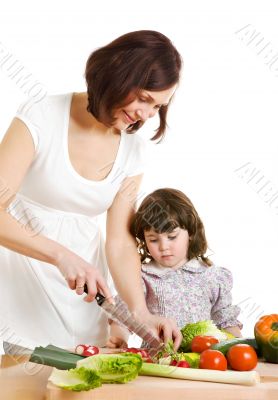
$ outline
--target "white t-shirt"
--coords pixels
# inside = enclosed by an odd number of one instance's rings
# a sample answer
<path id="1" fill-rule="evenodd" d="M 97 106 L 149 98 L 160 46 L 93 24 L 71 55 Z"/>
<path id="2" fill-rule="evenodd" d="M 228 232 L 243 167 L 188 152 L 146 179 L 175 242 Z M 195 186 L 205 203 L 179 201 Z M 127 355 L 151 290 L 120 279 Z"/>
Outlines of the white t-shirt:
<path id="1" fill-rule="evenodd" d="M 60 243 L 82 257 L 100 270 L 107 281 L 112 283 L 105 257 L 104 242 L 97 217 L 109 208 L 123 181 L 126 177 L 138 175 L 143 172 L 146 145 L 145 141 L 136 134 L 128 134 L 122 131 L 118 152 L 111 171 L 103 181 L 94 181 L 86 179 L 76 172 L 70 162 L 68 150 L 68 128 L 72 93 L 46 96 L 41 102 L 32 105 L 27 101 L 20 105 L 16 114 L 27 126 L 33 139 L 35 147 L 35 157 L 14 200 L 10 205 L 8 211 L 22 224 L 22 228 L 29 232 L 30 224 L 34 231 Z M 1 276 L 0 285 L 0 320 L 6 327 L 0 326 L 0 337 L 12 341 L 12 337 L 20 337 L 23 344 L 46 345 L 50 343 L 59 346 L 71 348 L 80 343 L 90 343 L 100 346 L 104 346 L 108 335 L 107 318 L 95 302 L 87 303 L 73 291 L 69 289 L 67 283 L 57 268 L 50 264 L 26 257 L 2 247 L 0 253 Z"/>

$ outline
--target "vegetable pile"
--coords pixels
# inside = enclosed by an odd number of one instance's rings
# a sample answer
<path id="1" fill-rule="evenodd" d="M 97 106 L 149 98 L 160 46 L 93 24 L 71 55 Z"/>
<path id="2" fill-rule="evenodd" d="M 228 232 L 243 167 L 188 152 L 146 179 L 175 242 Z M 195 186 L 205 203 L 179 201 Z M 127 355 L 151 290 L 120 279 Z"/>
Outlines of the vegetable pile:
<path id="1" fill-rule="evenodd" d="M 219 330 L 213 322 L 209 320 L 188 324 L 181 329 L 183 340 L 178 352 L 174 351 L 173 341 L 168 342 L 160 353 L 154 358 L 150 357 L 147 349 L 142 349 L 133 348 L 121 349 L 121 353 L 115 354 L 99 354 L 99 350 L 96 346 L 86 345 L 77 345 L 74 354 L 51 345 L 45 348 L 41 347 L 36 348 L 31 357 L 30 361 L 55 367 L 49 379 L 54 384 L 62 388 L 75 391 L 88 390 L 99 387 L 104 383 L 126 383 L 140 375 L 162 376 L 172 378 L 209 381 L 252 385 L 258 382 L 259 377 L 256 371 L 251 371 L 257 366 L 258 356 L 262 355 L 266 361 L 278 363 L 278 314 L 271 314 L 261 318 L 255 325 L 255 338 L 236 338 L 224 330 Z M 224 375 L 222 371 L 226 371 Z"/>
<path id="2" fill-rule="evenodd" d="M 205 321 L 200 321 L 196 323 L 191 323 L 184 326 L 181 331 L 183 337 L 181 345 L 178 351 L 186 352 L 190 350 L 192 340 L 196 336 L 201 335 L 212 336 L 219 340 L 224 340 L 228 338 L 225 332 L 218 329 L 214 323 L 210 320 L 203 320 Z"/>
<path id="3" fill-rule="evenodd" d="M 168 343 L 164 350 L 164 354 L 159 354 L 159 363 L 166 365 L 205 369 L 213 370 L 226 371 L 229 367 L 234 370 L 241 371 L 249 371 L 255 368 L 257 364 L 257 355 L 254 348 L 257 348 L 255 339 L 251 339 L 235 338 L 221 341 L 221 339 L 226 339 L 226 334 L 218 329 L 212 321 L 201 321 L 196 323 L 187 324 L 181 331 L 183 335 L 183 340 L 178 352 L 174 351 L 172 343 Z M 180 360 L 186 360 L 188 365 L 179 365 Z M 191 353 L 180 352 L 181 348 L 191 351 Z M 167 357 L 164 356 L 166 352 Z"/>

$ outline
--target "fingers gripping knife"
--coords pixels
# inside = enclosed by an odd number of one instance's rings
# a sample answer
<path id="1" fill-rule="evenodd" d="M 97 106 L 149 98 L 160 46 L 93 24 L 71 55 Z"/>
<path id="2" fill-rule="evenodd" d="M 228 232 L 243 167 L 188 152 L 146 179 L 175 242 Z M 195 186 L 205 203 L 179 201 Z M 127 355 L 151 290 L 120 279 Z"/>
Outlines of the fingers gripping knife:
<path id="1" fill-rule="evenodd" d="M 117 296 L 113 298 L 113 303 L 109 302 L 102 294 L 98 293 L 95 298 L 98 304 L 110 318 L 121 325 L 126 327 L 140 337 L 150 345 L 149 352 L 151 356 L 155 356 L 163 347 L 164 344 L 157 338 L 149 327 L 142 322 L 138 322 L 129 310 L 126 304 Z M 84 290 L 87 294 L 87 285 L 85 285 Z"/>

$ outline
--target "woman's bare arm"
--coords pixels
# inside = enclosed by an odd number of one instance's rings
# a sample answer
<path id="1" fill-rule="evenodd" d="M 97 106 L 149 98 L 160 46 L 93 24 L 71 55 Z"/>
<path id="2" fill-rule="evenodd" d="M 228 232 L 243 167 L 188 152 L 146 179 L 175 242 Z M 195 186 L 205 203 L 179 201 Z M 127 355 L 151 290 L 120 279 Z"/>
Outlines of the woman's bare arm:
<path id="1" fill-rule="evenodd" d="M 31 136 L 27 128 L 23 122 L 15 118 L 8 129 L 0 145 L 0 241 L 1 245 L 19 253 L 36 259 L 54 264 L 59 257 L 59 252 L 61 248 L 58 243 L 53 242 L 44 237 L 35 234 L 30 230 L 30 226 L 23 226 L 6 211 L 8 207 L 15 197 L 20 187 L 25 175 L 33 160 L 35 153 L 34 144 Z"/>
<path id="2" fill-rule="evenodd" d="M 169 339 L 174 339 L 175 348 L 178 348 L 182 338 L 175 321 L 151 314 L 148 309 L 145 300 L 141 279 L 141 263 L 139 255 L 137 251 L 135 240 L 129 232 L 129 227 L 131 218 L 135 211 L 135 200 L 137 198 L 142 175 L 126 178 L 122 188 L 116 196 L 110 208 L 107 213 L 106 240 L 106 252 L 108 264 L 116 287 L 120 296 L 127 304 L 129 308 L 139 320 L 146 323 L 156 331 L 157 335 L 162 337 L 166 343 Z"/>
<path id="3" fill-rule="evenodd" d="M 88 290 L 87 301 L 92 301 L 99 287 L 107 297 L 111 294 L 104 280 L 97 270 L 79 256 L 60 244 L 46 237 L 31 230 L 30 226 L 26 227 L 21 224 L 6 211 L 8 207 L 14 199 L 31 164 L 35 154 L 35 150 L 33 141 L 29 131 L 25 124 L 20 120 L 15 118 L 8 129 L 0 145 L 0 245 L 16 252 L 35 259 L 52 264 L 58 268 L 67 281 L 71 289 L 75 289 L 80 284 L 87 282 Z M 83 289 L 76 289 L 77 294 L 83 294 Z"/>
<path id="4" fill-rule="evenodd" d="M 126 179 L 122 188 L 118 193 L 115 198 L 112 205 L 107 213 L 106 232 L 106 250 L 107 258 L 111 273 L 116 287 L 122 298 L 129 306 L 132 311 L 143 312 L 147 311 L 146 304 L 141 283 L 141 263 L 139 255 L 137 251 L 135 240 L 129 232 L 129 227 L 131 218 L 135 212 L 135 202 L 139 189 L 142 178 L 142 174 L 134 177 Z M 128 287 L 133 289 L 127 290 Z"/>

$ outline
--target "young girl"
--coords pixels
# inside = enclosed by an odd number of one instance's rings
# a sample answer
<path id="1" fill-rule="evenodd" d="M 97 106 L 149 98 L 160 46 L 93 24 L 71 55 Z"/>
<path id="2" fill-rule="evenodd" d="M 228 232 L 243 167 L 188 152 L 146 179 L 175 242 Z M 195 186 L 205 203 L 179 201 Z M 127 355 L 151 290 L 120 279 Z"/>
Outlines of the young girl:
<path id="1" fill-rule="evenodd" d="M 228 269 L 214 265 L 205 255 L 207 248 L 204 226 L 197 212 L 188 197 L 179 190 L 166 188 L 154 191 L 144 199 L 132 221 L 131 232 L 136 239 L 142 263 L 142 281 L 149 312 L 174 319 L 180 328 L 189 323 L 208 319 L 212 319 L 219 328 L 223 328 L 236 336 L 241 336 L 242 325 L 237 319 L 241 309 L 232 303 L 231 291 L 232 287 L 232 274 Z M 111 335 L 107 345 L 111 347 L 124 346 L 129 334 L 113 322 L 111 328 Z"/>

